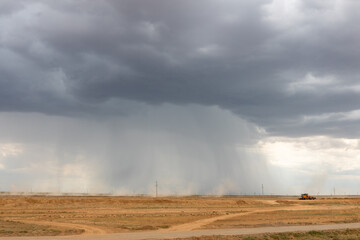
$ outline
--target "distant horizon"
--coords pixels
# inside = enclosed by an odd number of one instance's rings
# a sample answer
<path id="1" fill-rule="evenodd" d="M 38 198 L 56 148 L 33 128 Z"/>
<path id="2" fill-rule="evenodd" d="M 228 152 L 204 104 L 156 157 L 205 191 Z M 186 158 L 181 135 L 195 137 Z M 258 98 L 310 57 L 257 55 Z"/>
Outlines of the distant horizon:
<path id="1" fill-rule="evenodd" d="M 207 194 L 203 194 L 181 195 L 183 194 L 162 195 L 160 194 L 156 197 L 155 194 L 144 194 L 124 195 L 109 193 L 73 193 L 39 192 L 4 192 L 0 191 L 0 196 L 49 196 L 58 197 L 65 196 L 63 197 L 70 196 L 78 197 L 85 196 L 94 197 L 98 196 L 109 197 L 148 197 L 153 198 L 180 197 L 299 197 L 302 193 L 289 195 L 283 194 L 263 194 L 265 195 L 257 194 L 233 194 L 221 195 Z M 360 194 L 341 194 L 337 195 L 325 194 L 317 194 L 309 193 L 310 195 L 318 197 L 360 197 Z"/>

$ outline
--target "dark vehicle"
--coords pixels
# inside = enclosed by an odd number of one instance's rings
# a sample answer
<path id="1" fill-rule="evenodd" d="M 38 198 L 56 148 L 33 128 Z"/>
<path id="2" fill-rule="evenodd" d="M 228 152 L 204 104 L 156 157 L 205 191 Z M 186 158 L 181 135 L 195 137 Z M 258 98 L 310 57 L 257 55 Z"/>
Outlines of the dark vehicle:
<path id="1" fill-rule="evenodd" d="M 302 196 L 298 199 L 301 200 L 315 200 L 316 198 L 317 197 L 309 196 L 308 193 L 305 193 L 300 195 Z"/>

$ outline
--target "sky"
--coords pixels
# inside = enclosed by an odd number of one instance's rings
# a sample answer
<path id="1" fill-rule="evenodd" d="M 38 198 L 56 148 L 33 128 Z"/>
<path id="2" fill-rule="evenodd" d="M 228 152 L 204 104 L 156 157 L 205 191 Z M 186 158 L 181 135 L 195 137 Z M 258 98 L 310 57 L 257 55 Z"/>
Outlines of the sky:
<path id="1" fill-rule="evenodd" d="M 358 194 L 360 187 L 360 33 L 358 29 L 360 2 L 353 0 L 196 0 L 100 0 L 96 1 L 82 0 L 48 1 L 44 0 L 0 0 L 0 191 L 72 193 L 108 193 L 121 195 L 154 194 L 156 180 L 161 195 L 216 194 L 262 194 L 262 184 L 265 194 L 298 194 L 305 191 L 314 194 Z"/>

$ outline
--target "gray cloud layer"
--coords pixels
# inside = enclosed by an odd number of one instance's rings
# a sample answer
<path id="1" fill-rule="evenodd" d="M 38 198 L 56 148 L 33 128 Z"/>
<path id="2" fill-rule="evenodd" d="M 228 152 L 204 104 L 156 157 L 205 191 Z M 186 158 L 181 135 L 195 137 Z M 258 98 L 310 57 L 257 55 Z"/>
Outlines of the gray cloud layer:
<path id="1" fill-rule="evenodd" d="M 140 1 L 53 1 L 1 1 L 0 12 L 0 111 L 33 112 L 61 115 L 91 114 L 127 114 L 131 107 L 119 103 L 116 99 L 142 102 L 148 104 L 198 104 L 208 106 L 215 105 L 233 112 L 265 128 L 271 133 L 277 135 L 308 135 L 312 134 L 358 136 L 358 119 L 333 119 L 328 116 L 337 113 L 345 115 L 360 108 L 359 80 L 359 32 L 357 28 L 359 4 L 355 1 L 234 1 Z M 311 120 L 319 116 L 323 116 L 322 122 Z"/>

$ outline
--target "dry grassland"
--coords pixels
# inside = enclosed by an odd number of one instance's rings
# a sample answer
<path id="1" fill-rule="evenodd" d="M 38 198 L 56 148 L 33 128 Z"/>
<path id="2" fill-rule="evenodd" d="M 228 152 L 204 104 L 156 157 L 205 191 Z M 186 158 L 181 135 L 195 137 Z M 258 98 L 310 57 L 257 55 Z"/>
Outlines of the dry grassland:
<path id="1" fill-rule="evenodd" d="M 0 196 L 0 236 L 27 236 L 50 235 L 95 234 L 150 230 L 170 231 L 178 227 L 188 230 L 195 228 L 233 228 L 246 227 L 295 225 L 348 222 L 360 222 L 360 198 L 330 199 L 323 199 L 312 201 L 300 201 L 295 198 L 275 197 L 175 197 L 160 198 L 140 197 L 77 197 L 27 196 Z"/>
<path id="2" fill-rule="evenodd" d="M 304 232 L 286 233 L 268 234 L 264 234 L 248 236 L 209 236 L 185 238 L 177 238 L 171 240 L 326 240 L 330 239 L 337 240 L 355 240 L 360 239 L 360 230 L 356 229 L 346 229 L 348 230 L 326 231 L 314 231 Z"/>

